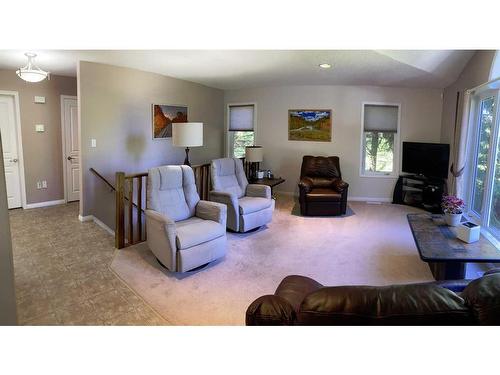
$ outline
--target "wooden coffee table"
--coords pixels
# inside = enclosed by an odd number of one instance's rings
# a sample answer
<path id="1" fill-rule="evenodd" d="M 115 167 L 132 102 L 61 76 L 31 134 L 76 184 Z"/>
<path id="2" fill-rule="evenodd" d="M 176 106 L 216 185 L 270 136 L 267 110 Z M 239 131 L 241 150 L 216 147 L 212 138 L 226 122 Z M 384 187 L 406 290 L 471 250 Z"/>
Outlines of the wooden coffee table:
<path id="1" fill-rule="evenodd" d="M 465 279 L 466 263 L 500 263 L 500 251 L 494 245 L 481 235 L 479 241 L 469 244 L 459 240 L 456 236 L 456 228 L 447 226 L 444 221 L 443 215 L 435 215 L 427 213 L 420 214 L 408 214 L 407 217 L 421 259 L 429 264 L 430 269 L 433 275 L 436 280 Z"/>

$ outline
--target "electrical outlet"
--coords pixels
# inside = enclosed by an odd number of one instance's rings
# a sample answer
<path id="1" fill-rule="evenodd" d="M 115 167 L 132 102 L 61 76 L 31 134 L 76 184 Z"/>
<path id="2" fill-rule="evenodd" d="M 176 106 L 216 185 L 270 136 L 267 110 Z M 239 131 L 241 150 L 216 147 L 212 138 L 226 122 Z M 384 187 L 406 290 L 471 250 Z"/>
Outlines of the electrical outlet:
<path id="1" fill-rule="evenodd" d="M 44 180 L 42 182 L 42 188 L 47 188 L 47 182 L 48 181 Z"/>
<path id="2" fill-rule="evenodd" d="M 37 189 L 41 189 L 42 188 L 42 184 L 41 181 L 37 181 L 36 185 L 37 187 Z"/>

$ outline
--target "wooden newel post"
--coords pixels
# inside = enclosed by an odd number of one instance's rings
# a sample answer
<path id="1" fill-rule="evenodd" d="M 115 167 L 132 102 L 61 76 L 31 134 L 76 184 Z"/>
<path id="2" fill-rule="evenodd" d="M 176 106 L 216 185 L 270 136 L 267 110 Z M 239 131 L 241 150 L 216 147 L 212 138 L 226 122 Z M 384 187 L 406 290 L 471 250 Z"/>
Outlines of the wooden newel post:
<path id="1" fill-rule="evenodd" d="M 124 205 L 125 191 L 124 193 L 125 185 L 125 172 L 116 172 L 116 218 L 115 241 L 115 247 L 119 249 L 124 248 L 125 244 L 125 218 Z"/>

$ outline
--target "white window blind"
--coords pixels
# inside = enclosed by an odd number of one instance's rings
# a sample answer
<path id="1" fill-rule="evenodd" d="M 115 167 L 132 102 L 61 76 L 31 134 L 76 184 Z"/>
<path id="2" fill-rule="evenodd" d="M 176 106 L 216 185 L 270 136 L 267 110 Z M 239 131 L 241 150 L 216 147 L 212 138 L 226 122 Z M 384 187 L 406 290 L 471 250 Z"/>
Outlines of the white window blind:
<path id="1" fill-rule="evenodd" d="M 366 104 L 364 107 L 364 132 L 389 132 L 396 133 L 398 128 L 398 106 L 384 105 L 378 105 Z"/>
<path id="2" fill-rule="evenodd" d="M 254 119 L 254 105 L 243 105 L 239 106 L 229 106 L 229 131 L 253 131 Z"/>

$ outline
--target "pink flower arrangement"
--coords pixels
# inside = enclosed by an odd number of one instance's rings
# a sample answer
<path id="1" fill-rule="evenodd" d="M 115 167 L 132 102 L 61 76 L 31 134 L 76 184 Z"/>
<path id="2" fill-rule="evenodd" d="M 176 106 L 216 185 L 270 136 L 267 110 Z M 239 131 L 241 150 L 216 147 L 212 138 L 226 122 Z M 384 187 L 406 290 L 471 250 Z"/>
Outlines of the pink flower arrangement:
<path id="1" fill-rule="evenodd" d="M 444 212 L 450 214 L 462 214 L 463 212 L 464 205 L 464 201 L 458 197 L 449 195 L 444 195 L 442 201 L 441 206 Z"/>

